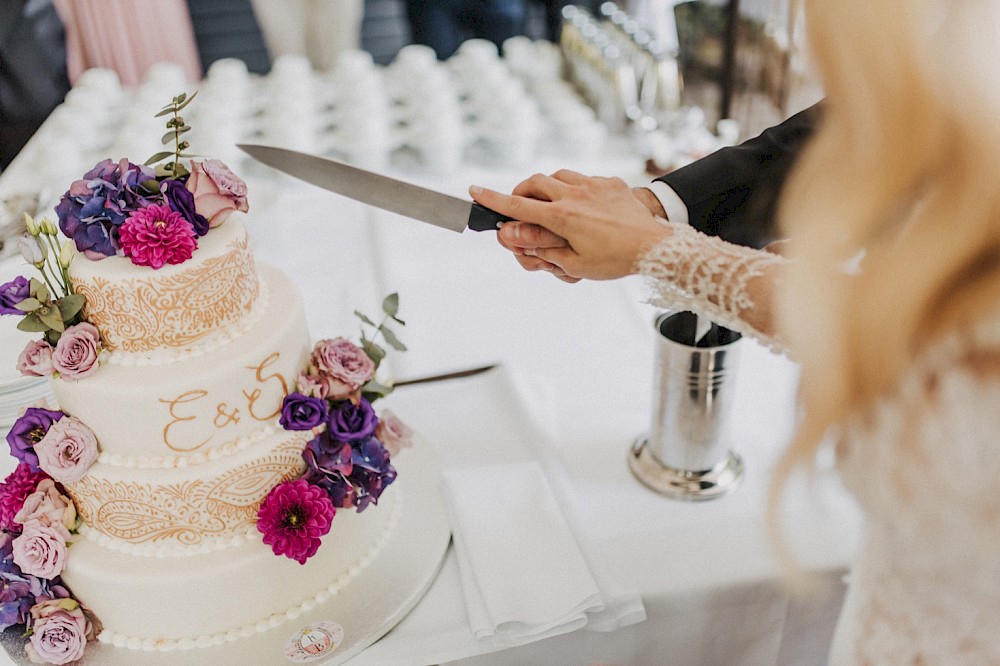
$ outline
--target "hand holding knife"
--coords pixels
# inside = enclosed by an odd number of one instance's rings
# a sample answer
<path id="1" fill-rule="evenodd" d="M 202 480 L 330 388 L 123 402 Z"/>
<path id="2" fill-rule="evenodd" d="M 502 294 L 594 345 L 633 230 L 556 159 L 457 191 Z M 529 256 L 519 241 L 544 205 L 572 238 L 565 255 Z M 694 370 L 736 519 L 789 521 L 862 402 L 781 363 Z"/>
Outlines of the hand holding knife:
<path id="1" fill-rule="evenodd" d="M 512 219 L 479 204 L 368 171 L 334 160 L 277 147 L 240 143 L 239 148 L 259 162 L 314 185 L 364 203 L 458 233 L 468 229 L 475 231 L 495 231 L 505 222 Z"/>

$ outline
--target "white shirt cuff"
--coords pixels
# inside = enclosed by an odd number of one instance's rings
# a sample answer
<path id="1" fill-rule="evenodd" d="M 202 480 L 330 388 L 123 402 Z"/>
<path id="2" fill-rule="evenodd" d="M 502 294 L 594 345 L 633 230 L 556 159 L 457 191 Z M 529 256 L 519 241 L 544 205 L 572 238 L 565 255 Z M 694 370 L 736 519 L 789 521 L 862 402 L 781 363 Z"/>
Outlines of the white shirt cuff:
<path id="1" fill-rule="evenodd" d="M 688 211 L 683 201 L 677 193 L 668 185 L 661 181 L 654 181 L 645 186 L 658 198 L 666 214 L 668 221 L 673 223 L 688 224 L 689 220 Z"/>

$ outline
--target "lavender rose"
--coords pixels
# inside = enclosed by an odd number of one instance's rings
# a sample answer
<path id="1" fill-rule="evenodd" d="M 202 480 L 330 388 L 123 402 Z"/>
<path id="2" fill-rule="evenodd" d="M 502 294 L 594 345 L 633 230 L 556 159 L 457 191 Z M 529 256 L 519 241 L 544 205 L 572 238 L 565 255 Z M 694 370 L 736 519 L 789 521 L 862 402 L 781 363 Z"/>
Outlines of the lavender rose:
<path id="1" fill-rule="evenodd" d="M 25 313 L 14 306 L 30 296 L 30 284 L 29 280 L 22 276 L 17 276 L 12 280 L 0 285 L 0 315 L 24 315 Z"/>
<path id="2" fill-rule="evenodd" d="M 19 355 L 16 368 L 21 375 L 37 377 L 48 376 L 53 373 L 53 365 L 52 361 L 53 349 L 46 340 L 42 339 L 29 342 Z"/>
<path id="3" fill-rule="evenodd" d="M 28 407 L 22 416 L 17 419 L 6 436 L 6 440 L 10 447 L 11 454 L 20 461 L 28 465 L 30 471 L 35 472 L 39 471 L 39 460 L 34 448 L 45 436 L 53 424 L 63 418 L 64 412 L 35 407 Z"/>
<path id="4" fill-rule="evenodd" d="M 362 397 L 357 404 L 349 401 L 339 402 L 331 406 L 328 424 L 328 431 L 334 439 L 347 442 L 362 440 L 371 436 L 374 432 L 378 423 L 378 419 L 370 403 Z"/>
<path id="5" fill-rule="evenodd" d="M 283 401 L 279 422 L 286 430 L 309 430 L 325 422 L 328 416 L 328 403 L 323 399 L 309 396 L 298 393 L 290 393 Z"/>
<path id="6" fill-rule="evenodd" d="M 61 524 L 68 530 L 75 526 L 76 518 L 76 511 L 75 506 L 71 500 L 59 492 L 51 479 L 43 479 L 38 485 L 34 493 L 30 494 L 25 500 L 21 510 L 14 517 L 14 521 L 22 525 L 32 521 L 37 521 L 46 526 L 54 524 Z"/>
<path id="7" fill-rule="evenodd" d="M 78 481 L 98 458 L 98 447 L 96 437 L 91 429 L 75 417 L 66 416 L 51 426 L 45 436 L 35 446 L 39 467 L 56 481 L 62 483 L 72 483 Z"/>
<path id="8" fill-rule="evenodd" d="M 84 322 L 68 327 L 61 335 L 52 355 L 52 361 L 53 369 L 59 372 L 62 378 L 70 380 L 76 380 L 84 378 L 94 373 L 98 367 L 98 360 L 100 349 L 100 339 L 98 329 L 88 322 Z"/>
<path id="9" fill-rule="evenodd" d="M 195 199 L 192 193 L 180 179 L 169 179 L 161 182 L 161 190 L 165 197 L 166 202 L 172 210 L 178 213 L 191 224 L 198 238 L 208 233 L 209 223 L 207 219 L 196 211 Z"/>
<path id="10" fill-rule="evenodd" d="M 386 409 L 381 414 L 378 425 L 375 430 L 375 436 L 385 447 L 392 456 L 396 456 L 401 449 L 412 446 L 413 440 L 413 431 L 390 410 Z"/>
<path id="11" fill-rule="evenodd" d="M 31 520 L 24 524 L 22 534 L 12 541 L 14 562 L 23 573 L 51 580 L 60 574 L 65 564 L 67 551 L 66 547 L 70 537 L 69 531 L 60 522 L 45 526 L 38 520 Z"/>
<path id="12" fill-rule="evenodd" d="M 339 337 L 332 340 L 322 340 L 316 344 L 311 356 L 312 363 L 320 374 L 329 378 L 329 388 L 328 397 L 335 399 L 342 399 L 352 394 L 374 376 L 375 364 L 360 347 L 343 338 Z"/>
<path id="13" fill-rule="evenodd" d="M 25 649 L 32 663 L 66 664 L 78 660 L 83 656 L 87 640 L 93 637 L 95 631 L 79 603 L 72 599 L 55 599 L 34 605 L 31 610 L 33 632 Z"/>
<path id="14" fill-rule="evenodd" d="M 191 173 L 186 183 L 186 188 L 192 192 L 197 212 L 207 218 L 210 227 L 216 227 L 224 223 L 234 211 L 247 212 L 247 185 L 220 160 L 208 159 L 201 162 L 191 161 Z"/>

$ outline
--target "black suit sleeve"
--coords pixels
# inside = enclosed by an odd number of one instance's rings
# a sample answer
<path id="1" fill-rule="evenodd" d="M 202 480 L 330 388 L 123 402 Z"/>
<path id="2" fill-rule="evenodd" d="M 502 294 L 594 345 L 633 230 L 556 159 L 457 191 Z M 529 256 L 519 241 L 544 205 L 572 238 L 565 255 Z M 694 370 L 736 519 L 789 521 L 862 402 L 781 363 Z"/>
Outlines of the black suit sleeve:
<path id="1" fill-rule="evenodd" d="M 814 105 L 740 145 L 721 149 L 693 163 L 659 178 L 677 192 L 688 209 L 690 224 L 707 234 L 716 235 L 731 242 L 760 248 L 777 237 L 775 214 L 781 187 L 796 157 L 817 126 L 821 110 L 820 105 Z"/>

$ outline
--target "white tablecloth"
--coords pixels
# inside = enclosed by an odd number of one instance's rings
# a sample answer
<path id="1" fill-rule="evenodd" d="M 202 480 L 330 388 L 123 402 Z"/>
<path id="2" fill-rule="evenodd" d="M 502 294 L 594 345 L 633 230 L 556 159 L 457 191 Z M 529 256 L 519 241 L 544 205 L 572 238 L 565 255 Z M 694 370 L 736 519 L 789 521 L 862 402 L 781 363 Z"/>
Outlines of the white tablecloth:
<path id="1" fill-rule="evenodd" d="M 486 363 L 499 363 L 501 370 L 467 379 L 400 389 L 386 403 L 416 428 L 424 442 L 439 449 L 447 464 L 490 463 L 503 443 L 518 436 L 525 414 L 547 436 L 542 455 L 568 491 L 567 499 L 620 585 L 640 591 L 646 609 L 647 621 L 611 633 L 577 632 L 498 652 L 476 641 L 469 630 L 453 553 L 425 598 L 393 631 L 349 663 L 353 665 L 428 664 L 457 660 L 472 666 L 519 663 L 686 664 L 818 664 L 830 639 L 843 591 L 841 580 L 858 539 L 858 511 L 826 467 L 808 481 L 792 483 L 783 502 L 784 535 L 804 567 L 817 573 L 821 585 L 809 593 L 788 590 L 766 530 L 765 501 L 771 468 L 793 430 L 796 367 L 747 340 L 739 369 L 735 411 L 728 431 L 733 447 L 744 457 L 747 472 L 741 488 L 729 496 L 707 503 L 679 503 L 656 495 L 631 478 L 625 456 L 633 440 L 645 431 L 651 410 L 654 309 L 643 304 L 644 286 L 639 279 L 566 285 L 542 273 L 523 273 L 489 233 L 453 234 L 390 215 L 243 164 L 251 193 L 251 212 L 247 218 L 258 260 L 279 266 L 293 276 L 305 296 L 309 326 L 313 337 L 356 336 L 355 309 L 375 313 L 383 295 L 398 290 L 406 326 L 398 332 L 411 351 L 392 356 L 391 369 L 397 379 L 455 370 Z M 556 157 L 519 169 L 478 166 L 441 177 L 408 172 L 397 174 L 461 196 L 470 182 L 505 190 L 530 173 L 566 166 Z M 618 150 L 605 161 L 574 165 L 585 172 L 623 176 L 636 184 L 644 182 L 640 163 Z M 524 413 L 507 414 L 481 402 L 498 393 L 515 397 Z M 2 349 L 0 363 L 14 363 L 18 349 Z M 24 188 L 25 174 L 14 174 L 9 181 Z"/>

